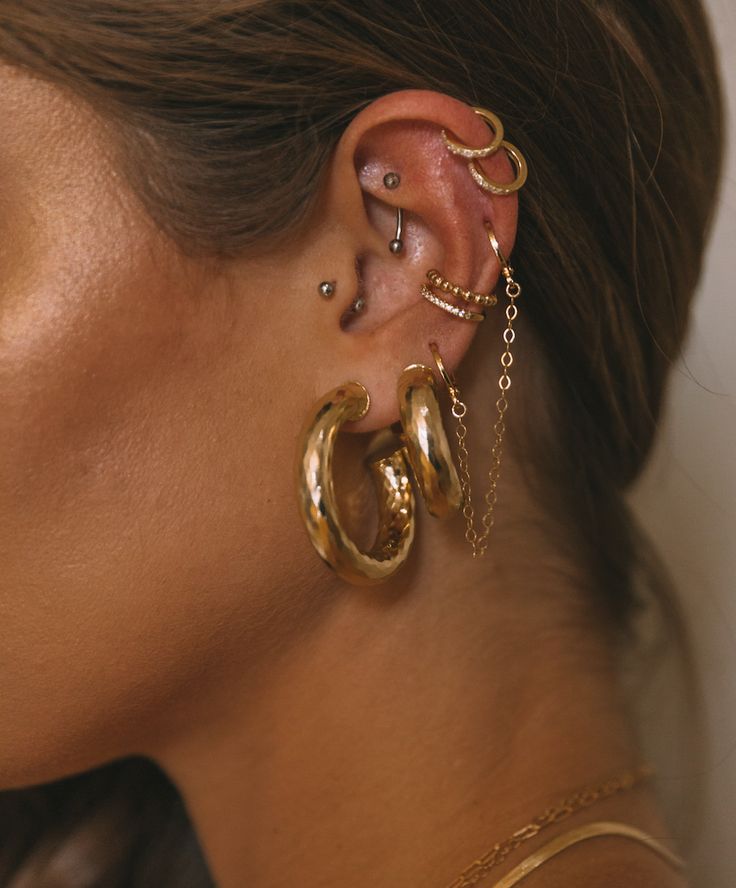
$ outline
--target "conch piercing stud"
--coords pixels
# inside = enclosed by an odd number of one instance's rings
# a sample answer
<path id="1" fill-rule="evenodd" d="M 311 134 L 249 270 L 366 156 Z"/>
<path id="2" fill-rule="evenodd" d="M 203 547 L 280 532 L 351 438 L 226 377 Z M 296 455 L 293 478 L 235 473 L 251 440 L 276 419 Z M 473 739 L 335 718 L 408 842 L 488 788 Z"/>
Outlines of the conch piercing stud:
<path id="1" fill-rule="evenodd" d="M 390 252 L 396 255 L 402 252 L 404 246 L 403 237 L 403 230 L 404 224 L 403 213 L 403 209 L 397 206 L 396 232 L 393 239 L 389 243 L 389 248 Z"/>
<path id="2" fill-rule="evenodd" d="M 401 180 L 399 174 L 395 172 L 391 171 L 386 173 L 383 179 L 384 186 L 389 189 L 392 190 L 396 189 L 399 185 Z"/>
<path id="3" fill-rule="evenodd" d="M 336 286 L 334 281 L 324 281 L 319 284 L 318 289 L 319 293 L 323 298 L 328 299 L 334 295 Z"/>

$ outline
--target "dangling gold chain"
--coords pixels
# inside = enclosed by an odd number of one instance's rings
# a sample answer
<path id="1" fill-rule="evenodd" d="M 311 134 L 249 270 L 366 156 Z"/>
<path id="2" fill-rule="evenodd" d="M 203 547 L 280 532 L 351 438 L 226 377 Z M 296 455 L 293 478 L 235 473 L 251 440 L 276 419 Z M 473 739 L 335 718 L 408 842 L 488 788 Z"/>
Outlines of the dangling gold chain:
<path id="1" fill-rule="evenodd" d="M 495 507 L 497 499 L 497 487 L 500 476 L 503 440 L 506 430 L 505 415 L 509 405 L 507 394 L 511 385 L 510 369 L 513 363 L 511 347 L 515 340 L 514 322 L 518 314 L 516 300 L 521 294 L 521 287 L 513 278 L 513 269 L 506 264 L 501 267 L 506 280 L 505 291 L 509 301 L 505 311 L 507 323 L 503 333 L 505 348 L 500 358 L 501 374 L 498 382 L 500 394 L 496 402 L 497 418 L 493 428 L 495 439 L 491 449 L 491 465 L 488 472 L 489 488 L 484 498 L 486 510 L 481 519 L 480 533 L 476 528 L 469 467 L 469 456 L 466 443 L 468 429 L 463 421 L 468 408 L 461 398 L 459 389 L 455 381 L 451 378 L 448 388 L 452 404 L 452 413 L 457 421 L 456 429 L 461 486 L 464 500 L 463 513 L 466 524 L 465 538 L 472 547 L 474 558 L 483 556 L 487 548 L 489 535 L 495 520 Z"/>

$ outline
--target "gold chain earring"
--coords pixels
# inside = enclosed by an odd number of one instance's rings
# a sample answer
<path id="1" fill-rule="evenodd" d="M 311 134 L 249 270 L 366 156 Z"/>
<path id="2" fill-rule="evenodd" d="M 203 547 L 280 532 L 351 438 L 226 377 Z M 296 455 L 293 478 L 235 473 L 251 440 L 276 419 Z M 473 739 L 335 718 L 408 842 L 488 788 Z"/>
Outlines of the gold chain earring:
<path id="1" fill-rule="evenodd" d="M 453 514 L 461 508 L 463 499 L 461 485 L 444 428 L 437 392 L 435 376 L 429 367 L 416 363 L 405 368 L 399 379 L 397 389 L 403 438 L 412 470 L 430 514 L 441 519 Z"/>
<path id="2" fill-rule="evenodd" d="M 507 322 L 503 332 L 504 349 L 500 358 L 501 372 L 498 383 L 500 394 L 496 401 L 497 417 L 493 427 L 494 439 L 491 450 L 491 465 L 488 472 L 489 487 L 484 497 L 485 510 L 480 520 L 480 529 L 476 528 L 469 467 L 469 456 L 466 441 L 468 431 L 464 420 L 468 408 L 462 399 L 457 383 L 446 368 L 436 343 L 430 343 L 430 349 L 440 374 L 447 387 L 452 403 L 452 413 L 457 422 L 456 432 L 461 484 L 464 502 L 463 513 L 466 523 L 465 538 L 472 548 L 473 558 L 482 557 L 486 551 L 490 532 L 495 520 L 495 508 L 497 500 L 497 487 L 500 476 L 503 443 L 506 430 L 505 416 L 509 406 L 508 394 L 511 384 L 510 370 L 514 360 L 511 348 L 515 340 L 515 331 L 513 325 L 518 315 L 516 300 L 522 293 L 521 287 L 513 277 L 513 270 L 504 257 L 490 223 L 486 223 L 486 229 L 490 244 L 499 262 L 506 284 L 505 291 L 509 301 L 505 312 Z"/>
<path id="3" fill-rule="evenodd" d="M 341 521 L 334 491 L 332 472 L 334 449 L 337 435 L 343 423 L 360 419 L 368 412 L 370 400 L 366 389 L 357 382 L 349 382 L 333 390 L 316 402 L 301 432 L 297 465 L 297 490 L 300 512 L 313 546 L 325 562 L 343 579 L 357 585 L 372 585 L 388 579 L 405 563 L 414 539 L 414 497 L 409 478 L 405 449 L 400 447 L 388 455 L 370 461 L 370 468 L 376 488 L 379 508 L 379 527 L 375 543 L 368 552 L 362 552 L 348 535 Z"/>

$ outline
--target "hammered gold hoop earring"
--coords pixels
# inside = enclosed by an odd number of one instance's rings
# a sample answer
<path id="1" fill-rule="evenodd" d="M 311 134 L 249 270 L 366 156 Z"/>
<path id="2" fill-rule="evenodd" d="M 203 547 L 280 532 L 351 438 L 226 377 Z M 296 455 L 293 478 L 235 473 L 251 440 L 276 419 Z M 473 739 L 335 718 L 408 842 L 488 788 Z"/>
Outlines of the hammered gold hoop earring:
<path id="1" fill-rule="evenodd" d="M 297 493 L 301 515 L 313 546 L 324 561 L 343 579 L 355 585 L 372 585 L 388 579 L 405 563 L 414 539 L 414 500 L 404 448 L 400 447 L 389 455 L 371 462 L 370 467 L 377 493 L 379 512 L 379 527 L 374 545 L 368 552 L 361 551 L 345 531 L 341 521 L 335 495 L 332 475 L 334 448 L 338 432 L 344 423 L 361 419 L 368 412 L 370 401 L 366 388 L 355 382 L 349 382 L 336 388 L 315 403 L 300 436 L 297 465 Z"/>
<path id="2" fill-rule="evenodd" d="M 435 377 L 429 367 L 419 364 L 405 367 L 399 379 L 397 389 L 403 438 L 411 467 L 428 510 L 434 517 L 445 518 L 459 511 L 463 504 L 462 490 L 442 420 Z"/>

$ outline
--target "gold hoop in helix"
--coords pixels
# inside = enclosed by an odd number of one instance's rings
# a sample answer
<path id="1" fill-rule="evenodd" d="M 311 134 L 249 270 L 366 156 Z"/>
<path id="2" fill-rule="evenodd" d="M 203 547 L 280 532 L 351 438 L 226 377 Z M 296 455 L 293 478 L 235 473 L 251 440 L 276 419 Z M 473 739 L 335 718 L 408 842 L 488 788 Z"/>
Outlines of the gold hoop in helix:
<path id="1" fill-rule="evenodd" d="M 405 367 L 399 379 L 397 389 L 403 439 L 412 469 L 429 512 L 433 517 L 444 518 L 457 512 L 462 506 L 463 499 L 461 486 L 442 421 L 435 377 L 430 368 L 420 363 Z"/>
<path id="2" fill-rule="evenodd" d="M 499 117 L 489 110 L 479 107 L 473 107 L 473 111 L 485 120 L 493 134 L 493 139 L 488 145 L 480 148 L 473 148 L 450 138 L 444 129 L 440 132 L 446 147 L 453 154 L 469 159 L 476 159 L 491 156 L 501 147 L 504 137 L 504 127 Z"/>
<path id="3" fill-rule="evenodd" d="M 344 529 L 340 517 L 333 486 L 333 454 L 338 431 L 344 423 L 360 419 L 368 412 L 370 401 L 367 390 L 357 382 L 349 382 L 336 388 L 315 403 L 300 436 L 297 466 L 297 490 L 300 512 L 313 546 L 325 562 L 343 579 L 357 585 L 372 585 L 390 578 L 406 562 L 414 537 L 414 498 L 409 478 L 405 449 L 401 447 L 385 457 L 371 461 L 370 467 L 377 493 L 379 508 L 379 527 L 374 545 L 368 552 L 361 552 Z"/>
<path id="4" fill-rule="evenodd" d="M 475 161 L 470 161 L 468 167 L 471 175 L 476 183 L 484 190 L 492 194 L 502 196 L 509 195 L 519 190 L 525 184 L 528 174 L 528 169 L 526 161 L 522 153 L 511 143 L 504 141 L 501 146 L 513 162 L 516 169 L 516 177 L 510 184 L 498 183 L 491 180 L 485 175 Z"/>
<path id="5" fill-rule="evenodd" d="M 488 145 L 481 148 L 472 148 L 449 138 L 445 130 L 442 130 L 442 137 L 446 147 L 452 153 L 469 160 L 468 167 L 471 175 L 476 183 L 484 190 L 490 193 L 501 196 L 512 194 L 522 188 L 528 178 L 528 166 L 523 154 L 516 146 L 504 139 L 504 127 L 497 115 L 486 109 L 479 107 L 473 107 L 473 111 L 484 119 L 494 133 L 494 138 Z M 515 167 L 516 175 L 512 183 L 500 183 L 490 180 L 483 172 L 475 161 L 495 154 L 500 149 L 505 151 Z"/>

